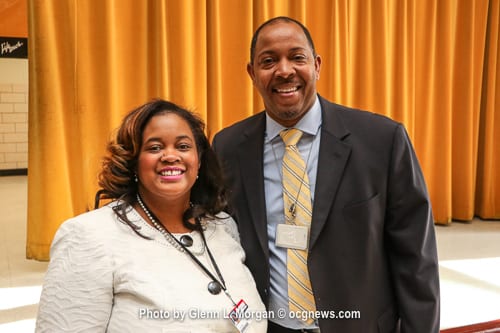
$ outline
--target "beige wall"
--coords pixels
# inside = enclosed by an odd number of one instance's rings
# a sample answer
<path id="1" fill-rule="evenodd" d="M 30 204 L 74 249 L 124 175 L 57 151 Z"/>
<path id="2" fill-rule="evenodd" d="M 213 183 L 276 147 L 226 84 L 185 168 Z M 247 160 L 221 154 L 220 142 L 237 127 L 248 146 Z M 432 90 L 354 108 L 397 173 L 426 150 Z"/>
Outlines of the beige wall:
<path id="1" fill-rule="evenodd" d="M 0 170 L 24 169 L 28 168 L 28 59 L 12 59 L 0 58 Z"/>

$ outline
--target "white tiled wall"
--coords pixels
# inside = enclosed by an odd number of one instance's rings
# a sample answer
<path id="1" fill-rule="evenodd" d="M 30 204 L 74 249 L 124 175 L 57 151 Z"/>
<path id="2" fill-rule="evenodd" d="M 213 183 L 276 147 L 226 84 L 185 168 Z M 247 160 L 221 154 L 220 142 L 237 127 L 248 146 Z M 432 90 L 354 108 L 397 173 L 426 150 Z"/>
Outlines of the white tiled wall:
<path id="1" fill-rule="evenodd" d="M 19 84 L 15 83 L 11 84 L 4 83 L 0 83 L 0 170 L 13 169 L 27 169 L 28 159 L 28 88 L 27 84 Z"/>
<path id="2" fill-rule="evenodd" d="M 0 58 L 0 171 L 7 170 L 28 169 L 28 59 L 10 59 Z"/>

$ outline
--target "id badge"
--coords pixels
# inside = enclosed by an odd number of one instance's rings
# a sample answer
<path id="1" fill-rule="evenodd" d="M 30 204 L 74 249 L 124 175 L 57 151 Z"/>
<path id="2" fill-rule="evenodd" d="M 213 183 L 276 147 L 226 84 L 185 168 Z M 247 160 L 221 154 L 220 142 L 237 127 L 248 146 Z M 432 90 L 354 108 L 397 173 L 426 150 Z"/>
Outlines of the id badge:
<path id="1" fill-rule="evenodd" d="M 303 226 L 284 224 L 278 224 L 276 231 L 276 246 L 300 250 L 306 250 L 308 247 L 309 233 L 309 229 L 307 226 Z"/>
<path id="2" fill-rule="evenodd" d="M 234 326 L 238 329 L 239 332 L 245 332 L 247 328 L 248 328 L 250 324 L 250 320 L 248 318 L 247 320 L 248 314 L 247 315 L 248 307 L 248 306 L 242 298 L 237 304 L 231 311 L 228 316 L 232 322 Z"/>

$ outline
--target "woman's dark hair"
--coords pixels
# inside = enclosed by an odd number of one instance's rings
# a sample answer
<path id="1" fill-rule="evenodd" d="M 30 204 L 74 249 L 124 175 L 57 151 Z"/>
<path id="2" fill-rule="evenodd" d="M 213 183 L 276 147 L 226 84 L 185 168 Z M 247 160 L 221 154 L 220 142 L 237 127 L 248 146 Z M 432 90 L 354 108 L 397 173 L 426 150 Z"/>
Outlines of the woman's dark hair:
<path id="1" fill-rule="evenodd" d="M 115 140 L 110 141 L 107 146 L 108 156 L 104 157 L 101 171 L 98 177 L 98 183 L 101 188 L 98 192 L 99 199 L 106 199 L 119 200 L 119 204 L 112 208 L 122 221 L 132 227 L 135 232 L 139 234 L 136 227 L 127 217 L 126 212 L 135 201 L 138 190 L 138 184 L 135 179 L 135 175 L 145 127 L 154 116 L 170 113 L 176 114 L 187 122 L 194 136 L 200 161 L 200 166 L 197 180 L 191 189 L 190 200 L 192 205 L 185 211 L 183 218 L 184 225 L 191 230 L 195 230 L 201 227 L 199 223 L 192 223 L 188 220 L 194 218 L 195 222 L 205 217 L 215 218 L 216 214 L 226 209 L 227 204 L 221 169 L 216 156 L 209 143 L 204 131 L 206 125 L 197 115 L 170 102 L 164 100 L 156 99 L 133 110 L 124 118 L 121 125 L 118 129 Z"/>
<path id="2" fill-rule="evenodd" d="M 253 64 L 254 61 L 256 44 L 260 33 L 263 28 L 267 26 L 275 23 L 282 22 L 293 23 L 299 26 L 302 30 L 306 38 L 314 56 L 316 56 L 316 52 L 313 40 L 309 31 L 302 23 L 292 18 L 284 16 L 279 16 L 270 19 L 259 26 L 252 37 L 250 51 L 250 64 Z"/>

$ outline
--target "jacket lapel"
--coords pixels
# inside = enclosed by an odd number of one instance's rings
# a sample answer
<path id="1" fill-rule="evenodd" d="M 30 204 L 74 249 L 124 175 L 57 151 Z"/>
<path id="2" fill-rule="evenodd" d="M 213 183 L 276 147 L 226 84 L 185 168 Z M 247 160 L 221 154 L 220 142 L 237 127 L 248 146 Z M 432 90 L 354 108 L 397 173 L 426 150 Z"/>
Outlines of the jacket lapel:
<path id="1" fill-rule="evenodd" d="M 243 185 L 246 196 L 249 200 L 247 201 L 252 221 L 259 239 L 260 244 L 267 255 L 268 249 L 267 224 L 265 198 L 263 167 L 263 154 L 265 127 L 265 112 L 258 115 L 253 123 L 248 126 L 243 134 L 243 138 L 239 147 L 238 154 L 239 166 Z"/>
<path id="2" fill-rule="evenodd" d="M 332 205 L 335 199 L 340 182 L 349 157 L 351 152 L 351 146 L 343 141 L 349 134 L 337 112 L 334 105 L 320 97 L 320 101 L 322 109 L 322 122 L 317 175 L 312 220 L 310 240 L 310 249 L 314 246 L 325 224 Z"/>

